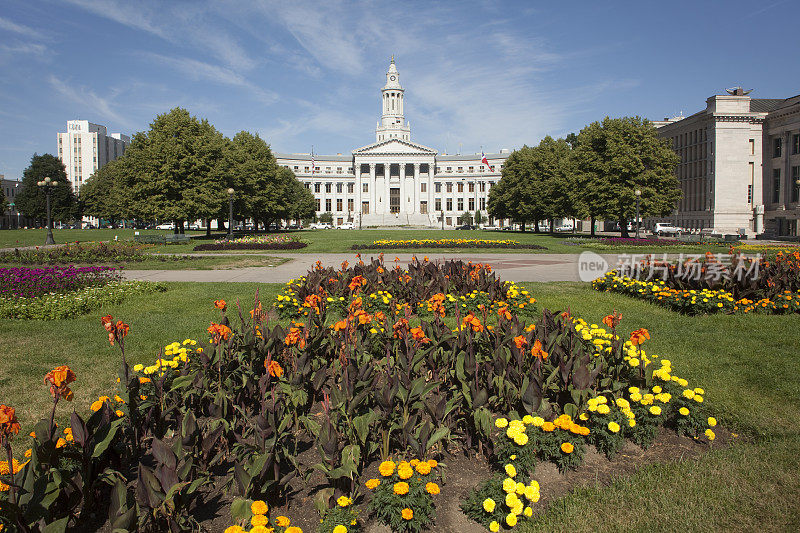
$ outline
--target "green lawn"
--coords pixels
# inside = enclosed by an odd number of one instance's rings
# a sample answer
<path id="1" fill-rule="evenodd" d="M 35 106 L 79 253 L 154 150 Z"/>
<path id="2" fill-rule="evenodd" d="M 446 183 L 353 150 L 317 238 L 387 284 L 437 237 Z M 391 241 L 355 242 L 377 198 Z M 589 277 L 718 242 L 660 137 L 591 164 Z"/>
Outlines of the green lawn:
<path id="1" fill-rule="evenodd" d="M 293 235 L 308 243 L 308 247 L 298 250 L 264 250 L 268 253 L 358 253 L 352 250 L 352 244 L 371 244 L 374 240 L 389 239 L 467 239 L 514 240 L 524 244 L 536 244 L 544 246 L 546 250 L 518 249 L 444 249 L 438 248 L 395 250 L 383 250 L 388 255 L 397 252 L 431 253 L 442 252 L 463 253 L 579 253 L 589 248 L 578 245 L 570 245 L 563 243 L 571 234 L 552 236 L 545 234 L 536 234 L 530 231 L 520 232 L 470 230 L 406 229 L 396 229 L 334 230 L 307 230 L 279 233 L 283 235 Z M 54 237 L 57 243 L 113 240 L 115 236 L 121 240 L 133 239 L 134 229 L 97 229 L 93 230 L 54 230 Z M 44 244 L 45 230 L 0 230 L 0 249 L 18 246 L 36 246 Z M 647 249 L 640 247 L 620 247 L 613 250 L 593 250 L 601 253 L 624 253 L 669 252 L 702 253 L 706 251 L 721 252 L 727 251 L 727 246 L 666 246 Z M 165 245 L 154 247 L 154 253 L 182 253 L 191 252 L 197 243 Z M 143 234 L 167 234 L 171 231 L 157 230 L 136 230 Z M 204 235 L 204 232 L 186 232 L 190 235 Z"/>
<path id="2" fill-rule="evenodd" d="M 111 265 L 130 270 L 222 270 L 252 267 L 272 267 L 280 265 L 290 259 L 278 257 L 261 255 L 253 257 L 244 257 L 232 255 L 220 255 L 219 257 L 195 256 L 188 255 L 165 258 L 149 258 L 143 261 L 119 263 L 111 263 Z M 14 267 L 21 266 L 17 263 L 0 263 L 0 267 Z M 29 267 L 38 265 L 25 265 Z"/>
<path id="3" fill-rule="evenodd" d="M 800 529 L 800 458 L 800 316 L 732 316 L 686 317 L 626 296 L 596 292 L 579 283 L 524 284 L 535 294 L 540 306 L 566 310 L 595 323 L 614 309 L 621 313 L 623 331 L 646 326 L 653 337 L 643 348 L 671 359 L 675 373 L 707 391 L 706 399 L 721 424 L 740 435 L 731 447 L 714 449 L 698 460 L 680 460 L 645 467 L 634 474 L 616 479 L 612 484 L 582 489 L 551 505 L 535 523 L 519 527 L 520 531 L 671 531 L 744 530 L 795 531 Z M 283 286 L 279 285 L 170 283 L 166 293 L 133 297 L 121 305 L 75 319 L 47 322 L 17 322 L 0 319 L 0 402 L 15 406 L 25 430 L 48 409 L 49 397 L 40 380 L 51 367 L 67 363 L 77 372 L 75 406 L 83 412 L 98 395 L 114 391 L 119 351 L 109 346 L 98 317 L 108 312 L 132 325 L 127 345 L 132 363 L 154 361 L 160 347 L 176 339 L 203 338 L 208 324 L 219 316 L 212 303 L 214 299 L 225 298 L 233 309 L 237 299 L 249 304 L 258 288 L 266 305 Z"/>

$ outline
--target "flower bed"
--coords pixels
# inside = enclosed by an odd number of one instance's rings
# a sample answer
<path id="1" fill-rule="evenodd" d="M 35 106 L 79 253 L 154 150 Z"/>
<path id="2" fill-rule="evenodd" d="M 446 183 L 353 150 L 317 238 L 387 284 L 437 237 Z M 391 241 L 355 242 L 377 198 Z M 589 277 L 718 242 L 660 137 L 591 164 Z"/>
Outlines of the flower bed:
<path id="1" fill-rule="evenodd" d="M 120 303 L 132 295 L 166 291 L 166 284 L 140 281 L 111 281 L 103 285 L 86 287 L 75 291 L 50 293 L 35 297 L 14 297 L 10 298 L 0 297 L 0 318 L 21 319 L 50 320 L 72 318 L 106 306 Z"/>
<path id="2" fill-rule="evenodd" d="M 167 345 L 154 364 L 129 367 L 125 357 L 126 324 L 109 316 L 100 320 L 112 344 L 121 348 L 120 390 L 94 402 L 88 420 L 73 412 L 66 438 L 55 430 L 52 416 L 37 424 L 29 462 L 0 480 L 15 489 L 6 494 L 13 505 L 0 505 L 2 519 L 34 527 L 39 518 L 77 528 L 107 500 L 109 528 L 148 531 L 199 529 L 199 510 L 223 515 L 217 496 L 222 490 L 233 495 L 228 531 L 300 531 L 276 506 L 290 497 L 303 510 L 313 500 L 320 513 L 322 531 L 355 531 L 364 522 L 361 511 L 399 531 L 435 530 L 437 496 L 446 490 L 446 457 L 480 452 L 500 464 L 499 473 L 464 502 L 466 514 L 494 531 L 532 518 L 540 492 L 535 476 L 537 461 L 553 461 L 562 469 L 576 468 L 590 444 L 611 456 L 625 437 L 645 447 L 661 425 L 709 442 L 716 438 L 703 401 L 705 393 L 674 374 L 671 362 L 642 350 L 649 336 L 645 329 L 622 335 L 616 314 L 603 319 L 608 329 L 545 309 L 532 321 L 513 309 L 461 313 L 461 306 L 422 317 L 398 287 L 387 312 L 366 313 L 364 293 L 383 283 L 421 283 L 407 293 L 468 294 L 478 288 L 499 298 L 508 298 L 508 287 L 480 265 L 412 263 L 408 270 L 390 269 L 379 261 L 342 267 L 335 275 L 318 265 L 295 290 L 313 292 L 302 321 L 274 324 L 257 299 L 252 309 L 228 314 L 226 302 L 215 302 L 221 318 L 208 327 L 209 342 L 190 340 Z M 73 374 L 61 366 L 46 377 L 55 413 L 60 400 L 71 401 Z M 330 305 L 317 290 L 334 277 L 347 289 L 345 307 Z M 5 445 L 21 430 L 12 414 L 0 417 Z M 33 490 L 50 479 L 65 480 L 48 492 Z"/>
<path id="3" fill-rule="evenodd" d="M 352 246 L 353 250 L 370 249 L 399 249 L 408 248 L 412 249 L 427 248 L 503 248 L 526 249 L 536 249 L 543 250 L 547 248 L 536 244 L 522 244 L 517 241 L 507 239 L 503 240 L 477 239 L 425 239 L 395 240 L 384 239 L 386 240 L 377 240 L 370 244 L 365 244 L 361 245 L 357 244 Z"/>
<path id="4" fill-rule="evenodd" d="M 563 243 L 567 245 L 572 245 L 595 249 L 611 250 L 617 248 L 639 247 L 652 248 L 668 247 L 699 246 L 714 246 L 722 244 L 718 242 L 694 242 L 664 239 L 653 237 L 634 238 L 608 237 L 589 238 L 585 237 L 566 238 Z"/>
<path id="5" fill-rule="evenodd" d="M 275 235 L 265 235 L 263 236 L 252 236 L 218 240 L 213 243 L 201 244 L 194 247 L 193 251 L 243 250 L 283 250 L 300 249 L 306 247 L 308 244 L 301 241 L 296 237 Z"/>
<path id="6" fill-rule="evenodd" d="M 0 268 L 0 298 L 24 297 L 28 298 L 57 293 L 65 293 L 93 286 L 101 286 L 120 278 L 115 268 L 104 266 L 79 267 L 69 266 L 67 267 L 52 267 L 38 268 L 22 267 Z"/>
<path id="7" fill-rule="evenodd" d="M 170 262 L 197 259 L 197 257 L 189 255 L 175 255 L 155 254 L 147 253 L 153 250 L 154 245 L 121 241 L 119 242 L 97 242 L 73 243 L 46 249 L 16 249 L 12 252 L 6 252 L 0 253 L 0 264 L 45 265 L 67 265 L 100 263 L 105 264 L 117 264 L 136 263 L 146 261 Z"/>
<path id="8" fill-rule="evenodd" d="M 789 254 L 779 252 L 771 259 L 760 258 L 748 259 L 739 254 L 733 255 L 731 264 L 725 265 L 709 253 L 702 259 L 694 259 L 681 263 L 646 260 L 628 269 L 638 277 L 626 276 L 615 270 L 592 282 L 593 288 L 600 291 L 616 292 L 643 299 L 682 313 L 695 314 L 726 312 L 783 314 L 800 312 L 800 251 Z"/>

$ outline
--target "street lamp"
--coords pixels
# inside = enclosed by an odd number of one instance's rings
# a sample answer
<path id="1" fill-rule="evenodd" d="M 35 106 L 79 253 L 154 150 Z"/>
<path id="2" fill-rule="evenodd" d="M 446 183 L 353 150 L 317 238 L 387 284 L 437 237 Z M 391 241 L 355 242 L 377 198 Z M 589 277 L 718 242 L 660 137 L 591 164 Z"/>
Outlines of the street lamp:
<path id="1" fill-rule="evenodd" d="M 229 198 L 229 220 L 228 237 L 231 238 L 233 237 L 233 198 L 235 191 L 233 188 L 228 188 L 227 191 Z"/>
<path id="2" fill-rule="evenodd" d="M 46 196 L 47 226 L 47 235 L 45 245 L 53 245 L 55 243 L 52 231 L 51 206 L 51 197 L 52 189 L 58 185 L 58 181 L 54 181 L 49 177 L 45 177 L 44 180 L 37 182 L 37 186 L 44 188 Z"/>
<path id="3" fill-rule="evenodd" d="M 640 189 L 636 189 L 635 191 L 636 201 L 636 239 L 639 239 L 639 214 L 640 198 L 642 193 Z"/>

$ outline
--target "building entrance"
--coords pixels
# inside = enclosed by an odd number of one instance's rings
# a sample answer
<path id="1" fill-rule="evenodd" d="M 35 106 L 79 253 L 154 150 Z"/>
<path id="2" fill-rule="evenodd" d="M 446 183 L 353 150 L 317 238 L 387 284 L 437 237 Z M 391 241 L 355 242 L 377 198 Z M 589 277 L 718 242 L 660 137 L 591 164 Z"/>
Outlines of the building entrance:
<path id="1" fill-rule="evenodd" d="M 390 213 L 400 213 L 400 188 L 390 188 L 389 204 L 390 206 Z"/>

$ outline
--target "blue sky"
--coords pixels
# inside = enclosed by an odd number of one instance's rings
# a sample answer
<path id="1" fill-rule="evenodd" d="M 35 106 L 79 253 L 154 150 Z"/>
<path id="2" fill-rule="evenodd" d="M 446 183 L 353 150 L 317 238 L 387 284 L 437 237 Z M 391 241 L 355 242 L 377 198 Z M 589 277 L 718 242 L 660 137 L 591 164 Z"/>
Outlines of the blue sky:
<path id="1" fill-rule="evenodd" d="M 258 133 L 278 152 L 291 152 L 344 153 L 374 141 L 374 128 L 380 112 L 379 94 L 390 55 L 394 53 L 406 93 L 406 118 L 411 122 L 412 140 L 449 153 L 487 151 L 536 144 L 544 135 L 562 136 L 604 116 L 638 115 L 654 119 L 701 110 L 706 98 L 736 84 L 755 89 L 753 97 L 782 98 L 800 94 L 800 64 L 796 37 L 800 6 L 796 0 L 736 1 L 526 2 L 304 1 L 165 1 L 69 0 L 31 1 L 5 0 L 0 10 L 0 172 L 8 178 L 19 178 L 33 153 L 55 153 L 57 132 L 65 130 L 67 120 L 80 118 L 108 126 L 109 131 L 129 134 L 147 129 L 154 116 L 179 105 L 208 120 L 229 137 L 242 129 Z"/>

